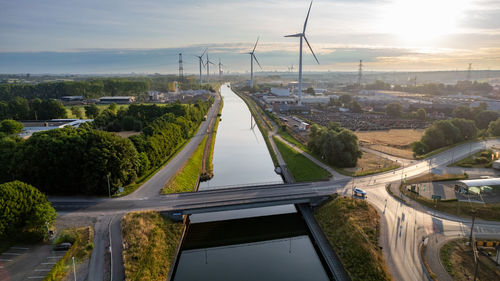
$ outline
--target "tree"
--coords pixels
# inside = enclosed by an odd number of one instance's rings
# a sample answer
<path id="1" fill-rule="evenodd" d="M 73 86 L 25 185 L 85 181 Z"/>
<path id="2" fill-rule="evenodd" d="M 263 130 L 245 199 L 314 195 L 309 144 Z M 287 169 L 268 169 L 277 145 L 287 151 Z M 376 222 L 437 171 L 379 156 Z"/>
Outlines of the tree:
<path id="1" fill-rule="evenodd" d="M 355 100 L 354 100 L 349 104 L 349 108 L 352 112 L 356 113 L 360 113 L 362 112 L 362 108 L 360 104 Z"/>
<path id="2" fill-rule="evenodd" d="M 7 119 L 0 122 L 0 132 L 3 132 L 9 135 L 10 134 L 16 134 L 22 131 L 23 127 L 24 127 L 23 124 L 14 120 L 8 119 Z"/>
<path id="3" fill-rule="evenodd" d="M 17 97 L 16 97 L 8 103 L 9 111 L 9 115 L 10 115 L 12 119 L 18 120 L 29 119 L 30 114 L 30 110 L 28 102 L 25 98 Z"/>
<path id="4" fill-rule="evenodd" d="M 338 167 L 354 167 L 362 154 L 359 148 L 357 136 L 351 131 L 341 127 L 338 123 L 331 122 L 328 128 L 323 127 L 316 124 L 313 124 L 310 129 L 309 140 L 308 146 L 313 152 L 323 158 L 329 163 Z"/>
<path id="5" fill-rule="evenodd" d="M 344 94 L 345 95 L 341 95 L 339 98 L 339 101 L 344 104 L 346 105 L 350 103 L 352 101 L 352 97 L 350 95 Z"/>
<path id="6" fill-rule="evenodd" d="M 426 120 L 427 114 L 425 109 L 421 108 L 420 107 L 417 111 L 417 118 L 420 120 Z"/>
<path id="7" fill-rule="evenodd" d="M 500 113 L 496 112 L 497 111 L 486 110 L 481 112 L 475 117 L 476 125 L 479 129 L 487 129 L 490 122 L 494 121 L 500 117 Z"/>
<path id="8" fill-rule="evenodd" d="M 500 136 L 500 118 L 498 118 L 498 119 L 494 121 L 489 123 L 488 130 L 489 135 L 494 136 Z"/>
<path id="9" fill-rule="evenodd" d="M 303 92 L 313 95 L 315 94 L 315 92 L 314 88 L 310 87 L 308 88 Z"/>
<path id="10" fill-rule="evenodd" d="M 462 136 L 464 140 L 468 140 L 473 139 L 477 137 L 478 130 L 474 122 L 475 121 L 458 118 L 453 118 L 451 121 L 452 124 L 459 129 L 460 133 Z"/>
<path id="11" fill-rule="evenodd" d="M 458 118 L 468 119 L 471 120 L 473 119 L 473 115 L 471 110 L 470 107 L 461 105 L 455 108 L 452 114 L 453 114 L 453 117 Z"/>
<path id="12" fill-rule="evenodd" d="M 21 232 L 33 234 L 40 239 L 44 237 L 47 233 L 46 223 L 52 224 L 56 217 L 56 212 L 44 194 L 31 185 L 18 181 L 12 181 L 0 185 L 0 237 L 4 237 L 13 233 L 17 235 Z"/>
<path id="13" fill-rule="evenodd" d="M 80 107 L 74 106 L 72 106 L 71 109 L 72 114 L 77 118 L 80 119 L 84 118 L 83 117 L 83 113 Z"/>
<path id="14" fill-rule="evenodd" d="M 392 117 L 400 117 L 402 114 L 402 108 L 401 104 L 397 103 L 391 103 L 386 106 L 386 114 Z"/>
<path id="15" fill-rule="evenodd" d="M 83 108 L 85 108 L 85 114 L 87 117 L 88 118 L 96 118 L 99 114 L 99 108 L 94 104 L 89 104 L 91 105 L 87 105 Z"/>

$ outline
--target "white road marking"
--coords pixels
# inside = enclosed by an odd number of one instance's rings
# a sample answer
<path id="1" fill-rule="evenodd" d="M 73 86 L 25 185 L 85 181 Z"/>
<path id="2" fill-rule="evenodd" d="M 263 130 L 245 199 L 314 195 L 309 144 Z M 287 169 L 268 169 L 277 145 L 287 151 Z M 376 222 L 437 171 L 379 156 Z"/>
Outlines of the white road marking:
<path id="1" fill-rule="evenodd" d="M 43 265 L 54 265 L 57 263 L 53 262 L 48 262 L 44 263 L 40 263 Z"/>
<path id="2" fill-rule="evenodd" d="M 13 260 L 9 259 L 0 259 L 0 261 L 4 261 L 9 262 Z"/>
<path id="3" fill-rule="evenodd" d="M 32 276 L 28 277 L 28 279 L 42 279 L 46 277 L 44 276 Z"/>
<path id="4" fill-rule="evenodd" d="M 29 248 L 17 247 L 11 247 L 10 249 L 25 250 L 29 250 Z"/>
<path id="5" fill-rule="evenodd" d="M 52 269 L 36 269 L 33 271 L 46 271 L 47 272 L 51 270 Z"/>
<path id="6" fill-rule="evenodd" d="M 18 253 L 2 253 L 2 255 L 7 255 L 18 256 L 22 254 Z"/>
<path id="7" fill-rule="evenodd" d="M 49 258 L 61 258 L 64 256 L 48 256 L 50 257 L 46 257 Z"/>

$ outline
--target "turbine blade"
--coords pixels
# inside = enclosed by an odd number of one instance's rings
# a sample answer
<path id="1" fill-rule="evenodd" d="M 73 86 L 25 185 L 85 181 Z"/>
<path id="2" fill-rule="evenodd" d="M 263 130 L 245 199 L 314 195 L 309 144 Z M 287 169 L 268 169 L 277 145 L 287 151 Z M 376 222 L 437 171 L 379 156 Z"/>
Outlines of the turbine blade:
<path id="1" fill-rule="evenodd" d="M 309 9 L 305 20 L 303 29 L 303 33 L 305 33 L 308 20 L 309 16 L 313 1 L 311 1 Z"/>
<path id="2" fill-rule="evenodd" d="M 254 52 L 258 43 L 260 36 L 258 36 L 257 40 L 252 51 L 252 54 Z"/>
<path id="3" fill-rule="evenodd" d="M 309 48 L 318 64 L 320 64 L 314 52 L 313 51 L 313 50 L 306 37 L 305 35 L 304 38 Z"/>
<path id="4" fill-rule="evenodd" d="M 298 34 L 286 35 L 283 37 L 300 37 L 304 34 L 302 33 L 296 33 Z"/>
<path id="5" fill-rule="evenodd" d="M 261 69 L 262 69 L 262 68 L 259 62 L 254 54 L 252 54 L 253 59 L 255 59 L 255 60 Z"/>
<path id="6" fill-rule="evenodd" d="M 201 56 L 199 57 L 203 57 L 206 52 L 207 52 L 207 47 L 203 52 Z"/>

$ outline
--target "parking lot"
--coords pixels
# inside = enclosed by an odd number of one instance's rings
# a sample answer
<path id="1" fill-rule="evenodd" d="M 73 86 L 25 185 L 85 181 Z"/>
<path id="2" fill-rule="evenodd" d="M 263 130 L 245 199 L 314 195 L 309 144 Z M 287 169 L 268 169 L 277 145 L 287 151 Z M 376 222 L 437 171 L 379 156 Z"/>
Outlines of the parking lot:
<path id="1" fill-rule="evenodd" d="M 56 263 L 62 258 L 66 251 L 54 251 L 52 245 L 46 244 L 38 244 L 36 245 L 17 245 L 10 248 L 1 254 L 0 255 L 0 280 L 10 281 L 33 280 L 42 280 Z"/>

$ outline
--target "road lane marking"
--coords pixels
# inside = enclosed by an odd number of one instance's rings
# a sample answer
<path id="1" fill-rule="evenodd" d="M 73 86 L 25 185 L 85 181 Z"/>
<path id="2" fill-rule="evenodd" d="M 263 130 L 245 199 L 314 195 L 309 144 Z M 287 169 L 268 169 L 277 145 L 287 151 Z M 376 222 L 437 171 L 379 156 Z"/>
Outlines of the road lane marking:
<path id="1" fill-rule="evenodd" d="M 50 257 L 46 257 L 49 258 L 61 258 L 64 256 L 48 256 Z"/>
<path id="2" fill-rule="evenodd" d="M 25 250 L 29 250 L 29 248 L 17 247 L 11 247 L 10 249 Z"/>
<path id="3" fill-rule="evenodd" d="M 9 262 L 13 260 L 9 259 L 0 259 L 0 261 L 4 261 Z"/>
<path id="4" fill-rule="evenodd" d="M 28 277 L 28 279 L 42 279 L 46 277 L 44 276 L 32 276 Z"/>
<path id="5" fill-rule="evenodd" d="M 22 254 L 20 253 L 2 253 L 2 255 L 9 255 L 18 256 Z"/>
<path id="6" fill-rule="evenodd" d="M 51 270 L 52 269 L 36 269 L 33 271 L 38 271 L 38 272 L 42 271 L 46 271 L 47 272 Z"/>
<path id="7" fill-rule="evenodd" d="M 43 265 L 54 265 L 57 263 L 53 262 L 48 262 L 44 263 L 40 263 Z"/>

